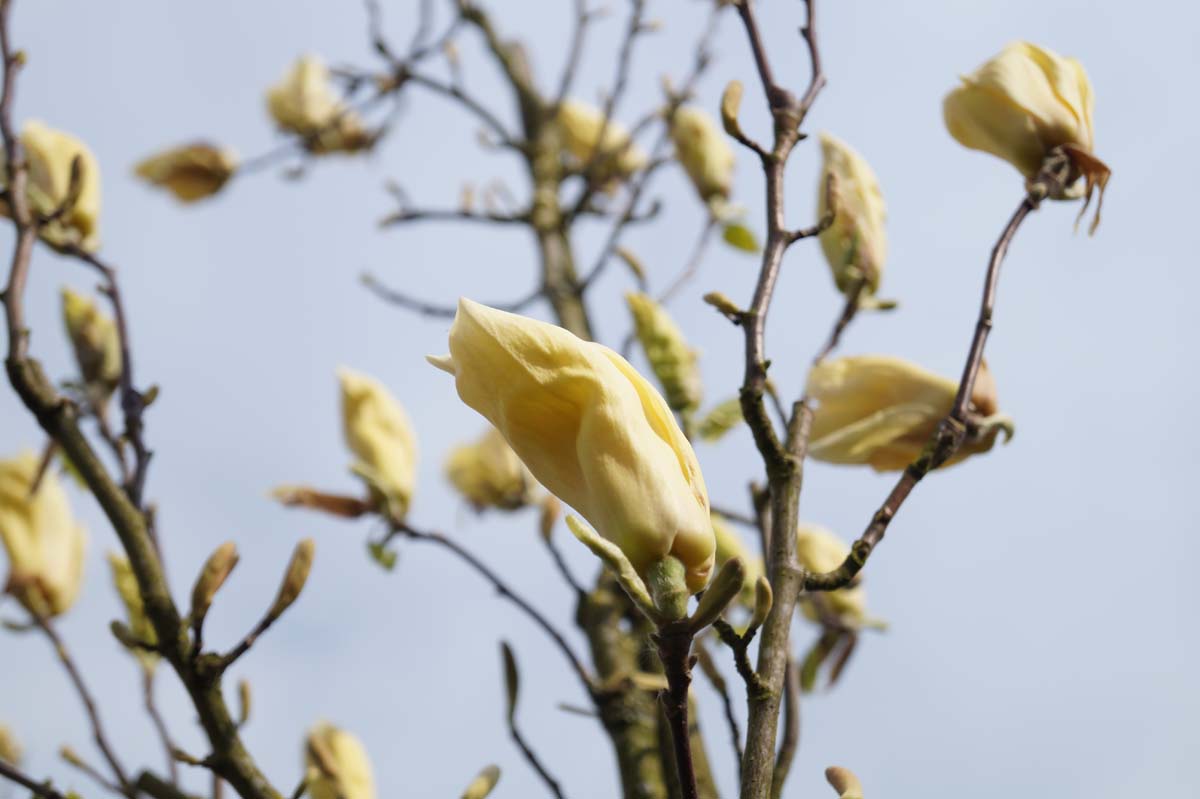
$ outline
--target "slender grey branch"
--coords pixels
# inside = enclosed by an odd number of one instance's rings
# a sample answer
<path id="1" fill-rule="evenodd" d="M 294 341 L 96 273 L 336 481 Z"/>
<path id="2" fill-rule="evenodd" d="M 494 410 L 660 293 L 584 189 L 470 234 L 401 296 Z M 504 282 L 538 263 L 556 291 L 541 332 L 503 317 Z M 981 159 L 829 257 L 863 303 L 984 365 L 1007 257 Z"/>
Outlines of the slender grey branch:
<path id="1" fill-rule="evenodd" d="M 390 303 L 423 316 L 438 318 L 453 318 L 456 313 L 456 307 L 452 305 L 441 305 L 417 299 L 382 284 L 377 277 L 369 273 L 364 273 L 361 278 L 363 285 L 378 297 Z M 490 304 L 490 307 L 515 313 L 523 310 L 545 296 L 545 289 L 539 285 L 535 290 L 513 302 Z"/>
<path id="2" fill-rule="evenodd" d="M 31 778 L 14 765 L 0 758 L 0 775 L 9 780 L 31 791 L 44 799 L 67 799 L 64 795 L 53 788 L 48 780 L 40 783 Z"/>
<path id="3" fill-rule="evenodd" d="M 569 45 L 567 60 L 560 79 L 554 102 L 554 108 L 558 108 L 569 94 L 581 63 L 587 27 L 593 18 L 593 13 L 587 10 L 587 0 L 574 0 L 574 22 L 572 35 Z"/>

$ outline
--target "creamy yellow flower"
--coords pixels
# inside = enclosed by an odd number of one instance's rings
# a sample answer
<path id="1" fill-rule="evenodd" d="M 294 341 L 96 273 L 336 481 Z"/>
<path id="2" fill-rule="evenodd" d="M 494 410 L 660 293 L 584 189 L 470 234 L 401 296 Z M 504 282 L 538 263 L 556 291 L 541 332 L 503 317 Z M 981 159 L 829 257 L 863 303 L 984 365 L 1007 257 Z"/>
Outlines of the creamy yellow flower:
<path id="1" fill-rule="evenodd" d="M 607 347 L 580 339 L 558 326 L 499 311 L 462 298 L 449 337 L 450 355 L 430 361 L 455 376 L 459 398 L 494 423 L 541 484 L 586 518 L 604 538 L 616 545 L 643 576 L 652 564 L 671 554 L 685 564 L 688 587 L 694 592 L 706 585 L 713 565 L 715 547 L 706 490 L 696 457 L 663 398 L 627 361 Z"/>
<path id="2" fill-rule="evenodd" d="M 628 131 L 619 123 L 611 118 L 605 126 L 603 111 L 574 99 L 566 99 L 560 106 L 556 117 L 564 149 L 580 166 L 595 162 L 598 167 L 602 183 L 617 178 L 624 178 L 644 168 L 648 162 L 647 155 L 635 144 L 631 143 Z M 603 133 L 603 145 L 599 146 L 602 129 Z"/>
<path id="3" fill-rule="evenodd" d="M 822 133 L 820 138 L 823 158 L 822 173 L 818 188 L 818 210 L 822 217 L 828 212 L 831 193 L 836 212 L 831 225 L 819 235 L 819 240 L 838 289 L 847 294 L 858 281 L 865 281 L 864 294 L 868 296 L 875 294 L 881 281 L 887 252 L 886 207 L 874 172 L 857 151 L 830 134 Z"/>
<path id="4" fill-rule="evenodd" d="M 55 214 L 70 196 L 72 165 L 78 157 L 80 170 L 78 192 L 71 210 L 41 227 L 41 235 L 44 241 L 58 249 L 74 244 L 91 253 L 99 248 L 99 219 L 101 203 L 99 166 L 90 149 L 76 137 L 49 127 L 39 121 L 29 120 L 19 137 L 28 166 L 27 195 L 31 211 L 36 215 L 47 216 Z M 0 202 L 0 214 L 8 217 L 11 213 L 6 202 Z M 0 183 L 7 183 L 7 177 L 0 171 Z"/>
<path id="5" fill-rule="evenodd" d="M 683 167 L 702 200 L 711 205 L 722 205 L 728 200 L 731 192 L 735 159 L 733 150 L 726 135 L 709 115 L 695 107 L 683 106 L 676 111 L 670 122 L 670 132 L 675 148 L 676 158 Z"/>
<path id="6" fill-rule="evenodd" d="M 323 721 L 312 728 L 306 741 L 304 759 L 308 784 L 308 794 L 311 799 L 374 799 L 376 795 L 370 760 L 362 743 L 352 734 Z"/>
<path id="7" fill-rule="evenodd" d="M 37 490 L 31 496 L 30 491 L 39 469 L 39 459 L 33 452 L 27 451 L 12 459 L 0 462 L 0 533 L 9 561 L 9 572 L 5 589 L 32 613 L 49 617 L 60 615 L 70 608 L 76 599 L 82 583 L 85 542 L 85 531 L 72 516 L 65 492 L 55 473 L 48 470 L 42 477 Z"/>
<path id="8" fill-rule="evenodd" d="M 114 586 L 125 607 L 130 629 L 138 640 L 151 644 L 157 643 L 157 634 L 146 614 L 135 575 L 126 556 L 110 552 L 107 556 Z M 139 649 L 132 651 L 146 670 L 153 669 L 158 660 L 158 655 L 143 649 Z"/>
<path id="9" fill-rule="evenodd" d="M 119 382 L 122 370 L 122 360 L 118 330 L 113 320 L 102 312 L 91 298 L 76 293 L 65 287 L 61 291 L 63 319 L 82 378 L 97 413 L 102 413 L 104 404 L 115 390 Z"/>
<path id="10" fill-rule="evenodd" d="M 270 114 L 280 129 L 304 137 L 309 151 L 318 154 L 342 151 L 351 152 L 369 148 L 373 143 L 373 136 L 367 131 L 358 115 L 346 107 L 334 91 L 328 69 L 322 60 L 315 56 L 305 55 L 298 59 L 288 74 L 267 92 L 267 105 Z"/>
<path id="11" fill-rule="evenodd" d="M 206 143 L 197 143 L 169 149 L 147 158 L 135 166 L 135 174 L 154 185 L 166 188 L 181 202 L 188 203 L 211 196 L 220 191 L 237 169 L 238 163 L 236 155 L 230 150 L 216 147 Z"/>
<path id="12" fill-rule="evenodd" d="M 806 618 L 816 622 L 829 617 L 839 623 L 852 628 L 858 628 L 867 622 L 865 592 L 861 584 L 852 588 L 846 588 L 817 594 L 815 599 L 807 595 L 801 599 L 800 607 Z M 797 531 L 797 559 L 806 570 L 817 573 L 832 571 L 841 565 L 850 551 L 849 546 L 831 532 L 817 525 L 799 524 Z M 816 603 L 823 603 L 819 609 Z"/>
<path id="13" fill-rule="evenodd" d="M 869 464 L 878 471 L 900 471 L 919 456 L 942 419 L 950 412 L 957 390 L 957 382 L 934 374 L 910 362 L 889 356 L 854 356 L 830 360 L 811 369 L 806 390 L 818 404 L 814 414 L 808 454 L 819 460 L 848 464 Z M 1012 433 L 1012 420 L 997 413 L 994 382 L 984 365 L 972 398 L 973 411 L 981 417 L 978 435 L 969 436 L 957 453 L 947 461 L 948 465 L 991 449 L 999 432 Z"/>
<path id="14" fill-rule="evenodd" d="M 458 492 L 479 512 L 490 507 L 505 510 L 514 510 L 528 505 L 533 497 L 535 480 L 499 431 L 492 426 L 475 442 L 454 448 L 446 460 L 445 469 L 447 477 Z"/>
<path id="15" fill-rule="evenodd" d="M 651 297 L 642 292 L 626 293 L 626 300 L 635 324 L 636 335 L 672 409 L 683 412 L 693 411 L 701 404 L 703 391 L 696 354 L 688 345 L 684 335 L 664 308 Z"/>
<path id="16" fill-rule="evenodd" d="M 717 569 L 733 558 L 739 558 L 744 566 L 743 586 L 739 596 L 741 602 L 753 608 L 755 600 L 755 585 L 764 572 L 762 558 L 753 554 L 737 531 L 718 514 L 713 513 L 711 517 L 715 539 L 715 556 Z"/>
<path id="17" fill-rule="evenodd" d="M 357 459 L 351 469 L 367 483 L 374 500 L 382 503 L 389 514 L 398 521 L 403 519 L 409 507 L 414 487 L 417 455 L 416 438 L 407 414 L 380 382 L 364 374 L 343 367 L 337 372 L 340 382 L 344 440 Z"/>
<path id="18" fill-rule="evenodd" d="M 1094 154 L 1093 91 L 1083 66 L 1076 60 L 1026 42 L 1014 42 L 961 81 L 961 85 L 946 95 L 943 107 L 945 123 L 952 136 L 966 147 L 991 153 L 1013 164 L 1030 181 L 1034 180 L 1050 152 L 1061 147 L 1072 160 L 1074 168 L 1061 199 L 1090 196 L 1095 187 L 1102 193 L 1110 171 Z"/>

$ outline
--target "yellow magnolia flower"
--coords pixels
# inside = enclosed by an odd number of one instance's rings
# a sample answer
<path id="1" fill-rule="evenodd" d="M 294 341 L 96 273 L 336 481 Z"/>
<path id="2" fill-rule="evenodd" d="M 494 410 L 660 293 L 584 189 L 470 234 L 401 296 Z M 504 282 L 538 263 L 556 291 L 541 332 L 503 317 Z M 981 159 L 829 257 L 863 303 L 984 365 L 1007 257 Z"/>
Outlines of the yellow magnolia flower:
<path id="1" fill-rule="evenodd" d="M 495 425 L 538 480 L 551 492 L 575 509 L 606 539 L 618 547 L 643 577 L 650 566 L 671 554 L 685 565 L 688 588 L 695 593 L 706 585 L 713 565 L 715 546 L 706 490 L 696 457 L 663 398 L 627 361 L 607 347 L 580 339 L 558 326 L 499 311 L 462 298 L 449 337 L 450 355 L 429 360 L 455 377 L 459 397 Z"/>
<path id="2" fill-rule="evenodd" d="M 719 514 L 713 513 L 711 517 L 715 539 L 715 558 L 718 569 L 732 558 L 739 558 L 744 566 L 743 586 L 739 596 L 740 601 L 750 607 L 754 607 L 755 597 L 755 586 L 759 578 L 763 573 L 763 562 L 761 557 L 754 555 L 741 536 Z"/>
<path id="3" fill-rule="evenodd" d="M 365 749 L 357 736 L 323 721 L 311 729 L 306 741 L 304 759 L 308 784 L 308 795 L 313 799 L 374 799 L 376 795 L 371 764 Z"/>
<path id="4" fill-rule="evenodd" d="M 344 441 L 357 459 L 351 469 L 367 483 L 374 500 L 384 505 L 388 513 L 397 520 L 403 520 L 409 507 L 414 487 L 417 453 L 416 439 L 407 414 L 380 382 L 364 374 L 342 367 L 338 372 L 341 390 Z"/>
<path id="5" fill-rule="evenodd" d="M 238 167 L 237 157 L 231 150 L 219 148 L 206 143 L 196 143 L 170 149 L 145 159 L 135 166 L 135 174 L 153 185 L 165 187 L 181 202 L 188 203 L 211 196 L 220 191 Z"/>
<path id="6" fill-rule="evenodd" d="M 829 200 L 833 199 L 836 212 L 831 225 L 818 236 L 838 290 L 847 294 L 858 281 L 865 281 L 863 296 L 874 295 L 880 284 L 887 252 L 887 241 L 885 225 L 886 208 L 875 174 L 865 160 L 850 146 L 828 133 L 821 133 L 823 163 L 822 174 L 818 189 L 818 210 L 822 217 L 829 211 Z"/>
<path id="7" fill-rule="evenodd" d="M 563 101 L 558 110 L 557 121 L 563 146 L 568 154 L 581 166 L 595 161 L 600 173 L 602 182 L 626 177 L 644 168 L 648 162 L 647 155 L 635 144 L 631 143 L 628 131 L 619 123 L 611 118 L 605 126 L 602 110 L 576 100 L 569 99 Z M 603 133 L 603 145 L 599 146 L 602 129 Z"/>
<path id="8" fill-rule="evenodd" d="M 15 458 L 0 462 L 0 537 L 8 554 L 9 570 L 5 591 L 13 596 L 32 613 L 46 617 L 61 615 L 73 605 L 82 584 L 85 543 L 84 529 L 73 519 L 64 489 L 52 470 L 43 474 L 36 492 L 30 493 L 39 468 L 39 458 L 27 450 Z"/>
<path id="9" fill-rule="evenodd" d="M 102 413 L 105 404 L 118 385 L 122 371 L 122 358 L 118 330 L 113 320 L 102 312 L 93 300 L 64 287 L 61 292 L 63 318 L 81 376 L 97 413 Z"/>
<path id="10" fill-rule="evenodd" d="M 1070 157 L 1074 168 L 1059 199 L 1071 199 L 1086 195 L 1090 199 L 1094 189 L 1099 187 L 1101 198 L 1111 170 L 1094 156 L 1093 91 L 1083 66 L 1076 60 L 1026 42 L 1014 42 L 961 81 L 961 85 L 946 95 L 943 107 L 945 123 L 952 136 L 964 146 L 991 153 L 1013 164 L 1030 183 L 1039 173 L 1046 158 L 1058 147 Z"/>
<path id="11" fill-rule="evenodd" d="M 446 475 L 454 487 L 478 512 L 490 507 L 505 510 L 514 510 L 529 504 L 532 498 L 535 480 L 499 431 L 492 427 L 487 430 L 480 439 L 473 443 L 459 446 L 452 450 L 445 464 Z"/>
<path id="12" fill-rule="evenodd" d="M 309 151 L 315 154 L 359 151 L 370 147 L 375 139 L 365 128 L 360 118 L 343 103 L 333 90 L 328 69 L 322 60 L 315 56 L 305 55 L 298 59 L 288 74 L 267 92 L 268 111 L 280 129 L 304 137 Z"/>
<path id="13" fill-rule="evenodd" d="M 30 119 L 21 133 L 20 140 L 28 166 L 27 196 L 31 212 L 44 217 L 58 213 L 70 196 L 72 166 L 77 157 L 80 169 L 78 191 L 71 209 L 41 227 L 41 239 L 59 250 L 72 244 L 92 253 L 99 248 L 100 172 L 97 161 L 89 148 L 80 139 Z M 6 202 L 0 202 L 0 214 L 10 217 L 11 211 Z M 7 177 L 0 171 L 0 183 L 7 183 Z"/>
<path id="14" fill-rule="evenodd" d="M 688 345 L 682 332 L 662 306 L 645 293 L 627 293 L 625 299 L 633 317 L 637 337 L 672 409 L 682 412 L 694 411 L 701 403 L 703 390 L 695 352 Z"/>
<path id="15" fill-rule="evenodd" d="M 670 122 L 670 133 L 675 146 L 676 158 L 683 167 L 702 200 L 714 208 L 722 206 L 728 201 L 731 192 L 735 159 L 733 150 L 724 132 L 708 115 L 696 107 L 683 106 L 676 111 Z"/>
<path id="16" fill-rule="evenodd" d="M 818 460 L 847 464 L 869 464 L 878 471 L 901 471 L 919 456 L 943 418 L 950 412 L 957 390 L 957 382 L 934 374 L 902 359 L 885 356 L 854 356 L 830 360 L 813 368 L 808 375 L 807 392 L 818 404 L 813 417 L 809 454 Z M 974 412 L 979 415 L 978 433 L 969 437 L 945 466 L 991 449 L 1000 430 L 1009 438 L 1013 430 L 1011 418 L 998 414 L 994 381 L 984 364 L 971 399 Z"/>
<path id="17" fill-rule="evenodd" d="M 799 605 L 805 617 L 813 621 L 831 620 L 853 629 L 869 624 L 878 624 L 867 619 L 865 591 L 860 584 L 855 587 L 803 596 Z M 849 546 L 831 532 L 817 525 L 799 524 L 797 532 L 797 559 L 806 570 L 819 573 L 831 571 L 839 567 L 850 552 Z"/>

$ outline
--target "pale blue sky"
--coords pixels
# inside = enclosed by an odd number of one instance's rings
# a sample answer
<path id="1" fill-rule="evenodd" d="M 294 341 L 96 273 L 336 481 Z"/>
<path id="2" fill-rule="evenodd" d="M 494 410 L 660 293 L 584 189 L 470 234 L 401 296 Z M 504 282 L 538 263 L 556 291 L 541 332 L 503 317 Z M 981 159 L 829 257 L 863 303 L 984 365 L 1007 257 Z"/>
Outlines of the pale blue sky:
<path id="1" fill-rule="evenodd" d="M 1196 12 L 1175 4 L 1026 0 L 822 3 L 820 30 L 830 83 L 807 124 L 850 141 L 876 168 L 889 206 L 890 259 L 882 293 L 902 301 L 896 314 L 864 317 L 846 336 L 844 351 L 897 353 L 948 374 L 957 373 L 971 328 L 986 254 L 1021 192 L 1021 179 L 1005 163 L 958 147 L 943 130 L 939 102 L 956 78 L 1018 37 L 1082 59 L 1096 88 L 1097 151 L 1115 170 L 1098 236 L 1072 235 L 1075 207 L 1047 206 L 1020 230 L 1003 277 L 989 359 L 1018 433 L 1011 445 L 927 481 L 904 508 L 867 571 L 871 607 L 892 629 L 866 639 L 839 688 L 805 700 L 803 744 L 787 796 L 823 796 L 822 768 L 836 762 L 855 768 L 872 796 L 1185 796 L 1200 793 L 1194 758 L 1200 740 L 1196 609 L 1200 592 L 1188 566 L 1200 556 L 1192 492 L 1200 467 L 1194 423 L 1198 279 L 1190 239 L 1196 224 Z M 443 552 L 404 545 L 396 572 L 384 575 L 363 554 L 368 527 L 280 509 L 265 497 L 281 481 L 352 489 L 340 438 L 334 368 L 345 363 L 385 380 L 417 420 L 423 453 L 413 522 L 452 531 L 567 626 L 573 609 L 536 539 L 534 515 L 475 520 L 453 497 L 439 474 L 446 448 L 482 427 L 422 355 L 445 350 L 446 322 L 417 319 L 379 303 L 356 283 L 366 268 L 431 300 L 516 298 L 534 283 L 533 249 L 521 233 L 434 225 L 380 233 L 374 222 L 391 209 L 382 180 L 398 179 L 418 204 L 453 205 L 462 182 L 505 178 L 520 196 L 525 187 L 511 159 L 477 149 L 474 121 L 438 100 L 414 94 L 393 136 L 372 158 L 326 161 L 300 183 L 265 174 L 235 184 L 218 200 L 187 210 L 130 179 L 130 164 L 157 147 L 206 135 L 253 156 L 273 142 L 261 94 L 301 51 L 363 64 L 369 59 L 359 3 L 306 0 L 99 3 L 17 0 L 14 39 L 31 57 L 21 79 L 17 118 L 39 118 L 88 140 L 104 170 L 104 254 L 120 266 L 135 339 L 139 380 L 160 383 L 163 394 L 146 419 L 156 456 L 150 482 L 178 595 L 216 544 L 235 539 L 243 562 L 211 614 L 209 642 L 231 644 L 268 603 L 294 541 L 314 535 L 319 556 L 306 595 L 235 670 L 254 683 L 255 710 L 245 739 L 274 783 L 286 791 L 297 781 L 303 731 L 323 717 L 359 733 L 373 758 L 381 796 L 454 796 L 486 762 L 504 767 L 497 798 L 543 795 L 503 729 L 497 640 L 510 639 L 526 672 L 522 725 L 572 799 L 613 797 L 616 784 L 609 747 L 596 724 L 555 708 L 584 700 L 556 651 L 522 618 Z M 118 610 L 101 555 L 117 543 L 89 497 L 74 497 L 93 539 L 84 598 L 60 625 L 93 684 L 123 760 L 161 768 L 161 754 L 138 704 L 136 669 L 105 629 Z M 26 742 L 29 769 L 98 795 L 53 754 L 66 742 L 96 761 L 81 710 L 44 640 L 0 634 L 0 717 Z M 836 298 L 815 244 L 789 253 L 767 341 L 775 378 L 788 397 L 799 391 L 805 365 L 836 311 Z M 710 400 L 731 396 L 741 372 L 741 335 L 697 300 L 708 289 L 747 299 L 756 261 L 721 247 L 674 308 L 699 350 Z M 657 101 L 659 75 L 683 71 L 706 3 L 658 0 L 649 5 L 666 29 L 640 49 L 621 118 L 630 122 Z M 801 516 L 852 537 L 862 529 L 893 478 L 816 463 L 809 471 Z M 700 223 L 699 208 L 675 169 L 655 185 L 673 207 L 629 239 L 661 288 L 680 266 Z M 39 252 L 27 297 L 34 349 L 55 376 L 69 373 L 56 288 L 93 285 L 79 266 Z M 563 61 L 570 3 L 492 0 L 504 30 L 526 38 L 545 86 Z M 699 98 L 712 111 L 728 78 L 748 83 L 743 125 L 767 130 L 743 33 L 727 15 Z M 744 485 L 761 470 L 746 433 L 698 450 L 714 502 L 744 505 Z M 764 0 L 761 12 L 778 76 L 799 89 L 807 79 L 799 2 Z M 578 86 L 587 98 L 608 82 L 626 4 L 609 0 L 614 13 L 595 29 Z M 813 219 L 817 147 L 801 144 L 789 173 L 789 221 L 797 227 Z M 41 444 L 38 430 L 8 389 L 0 390 L 0 455 Z M 597 287 L 598 333 L 611 344 L 628 328 L 620 297 L 630 281 L 616 268 Z M 734 770 L 718 708 L 704 683 L 698 686 L 712 758 L 728 797 Z M 190 752 L 206 753 L 174 676 L 162 674 L 159 691 L 177 737 Z M 469 34 L 463 37 L 467 83 L 511 120 L 513 112 Z M 761 232 L 761 174 L 741 152 L 735 194 Z M 416 2 L 386 2 L 390 31 L 406 36 Z M 563 534 L 563 545 L 578 573 L 591 573 L 593 560 Z M 589 264 L 603 227 L 591 226 L 579 245 Z"/>

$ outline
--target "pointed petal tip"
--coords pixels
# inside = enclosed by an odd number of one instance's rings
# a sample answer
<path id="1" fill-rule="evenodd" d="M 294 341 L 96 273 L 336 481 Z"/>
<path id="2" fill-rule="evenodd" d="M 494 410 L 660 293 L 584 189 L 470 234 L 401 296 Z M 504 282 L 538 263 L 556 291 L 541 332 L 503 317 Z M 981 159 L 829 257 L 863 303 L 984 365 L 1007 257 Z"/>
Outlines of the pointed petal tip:
<path id="1" fill-rule="evenodd" d="M 456 375 L 455 365 L 451 355 L 447 354 L 442 356 L 428 355 L 426 357 L 427 362 L 439 369 L 451 375 Z"/>

